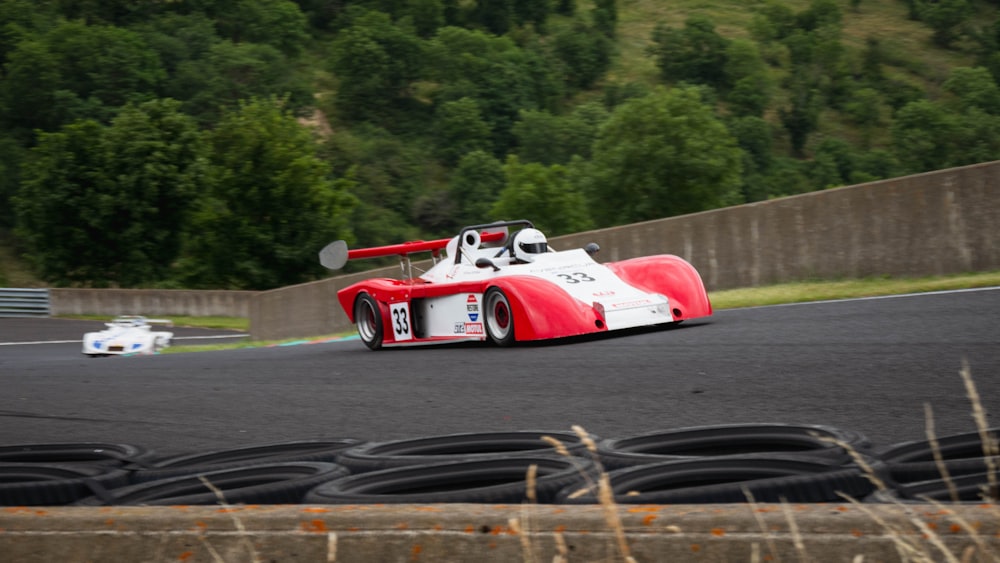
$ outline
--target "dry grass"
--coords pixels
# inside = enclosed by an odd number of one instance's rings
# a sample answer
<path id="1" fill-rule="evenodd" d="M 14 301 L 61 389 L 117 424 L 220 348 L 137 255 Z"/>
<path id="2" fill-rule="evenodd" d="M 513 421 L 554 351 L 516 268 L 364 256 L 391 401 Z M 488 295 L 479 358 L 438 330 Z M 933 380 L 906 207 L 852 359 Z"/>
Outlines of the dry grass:
<path id="1" fill-rule="evenodd" d="M 860 510 L 880 526 L 891 540 L 902 563 L 969 563 L 973 561 L 988 561 L 1000 563 L 1000 556 L 979 532 L 976 525 L 947 509 L 947 505 L 928 498 L 922 499 L 928 504 L 935 506 L 970 537 L 973 543 L 956 554 L 938 533 L 918 512 L 913 505 L 900 502 L 893 504 L 905 513 L 908 526 L 886 520 L 873 507 L 847 495 L 840 496 Z M 589 483 L 581 489 L 580 494 L 596 491 L 598 500 L 603 509 L 607 526 L 615 535 L 618 553 L 626 563 L 635 563 L 613 494 L 609 474 L 602 468 L 594 441 L 581 426 L 572 426 L 574 431 L 584 443 L 598 468 L 598 477 L 595 483 L 584 470 Z M 996 517 L 1000 520 L 1000 505 L 995 504 L 998 499 L 997 468 L 992 465 L 992 457 L 998 454 L 998 441 L 990 431 L 987 415 L 973 380 L 967 361 L 963 360 L 960 372 L 972 407 L 973 418 L 983 443 L 983 455 L 987 459 L 989 485 L 983 490 L 983 502 L 993 507 Z M 750 492 L 743 490 L 752 514 L 761 530 L 770 553 L 762 557 L 758 543 L 751 544 L 750 562 L 755 563 L 762 561 L 782 563 L 776 543 L 776 535 L 761 518 L 759 508 Z M 848 452 L 877 490 L 885 492 L 890 488 L 866 457 L 845 442 L 834 438 L 816 435 L 818 439 L 833 443 Z M 800 532 L 791 507 L 783 501 L 781 507 L 785 516 L 798 563 L 811 563 L 819 560 L 809 554 L 807 543 Z M 926 406 L 926 434 L 942 475 L 949 484 L 952 500 L 958 501 L 958 493 L 950 479 L 937 441 L 931 408 Z M 556 543 L 558 552 L 553 558 L 553 563 L 568 563 L 564 538 L 557 534 Z M 560 455 L 574 458 L 563 443 L 546 435 L 543 440 L 553 446 Z M 526 563 L 536 561 L 529 545 L 525 545 Z M 866 554 L 856 554 L 852 563 L 864 563 Z M 520 533 L 526 529 L 522 526 L 516 528 Z"/>
<path id="2" fill-rule="evenodd" d="M 658 72 L 652 59 L 646 55 L 653 29 L 660 23 L 679 29 L 692 14 L 708 17 L 715 25 L 717 33 L 731 39 L 749 37 L 748 28 L 759 3 L 740 0 L 674 0 L 667 2 L 656 0 L 622 0 L 618 2 L 619 21 L 617 30 L 619 55 L 609 76 L 612 81 L 656 82 Z M 971 65 L 973 57 L 962 52 L 937 48 L 931 44 L 932 30 L 924 24 L 910 20 L 904 2 L 870 0 L 862 2 L 856 12 L 843 3 L 843 42 L 850 50 L 861 52 L 870 37 L 878 39 L 892 62 L 889 73 L 912 77 L 927 86 L 939 84 L 953 67 Z M 809 0 L 784 0 L 783 4 L 797 12 L 808 9 Z M 981 9 L 992 11 L 988 6 Z"/>

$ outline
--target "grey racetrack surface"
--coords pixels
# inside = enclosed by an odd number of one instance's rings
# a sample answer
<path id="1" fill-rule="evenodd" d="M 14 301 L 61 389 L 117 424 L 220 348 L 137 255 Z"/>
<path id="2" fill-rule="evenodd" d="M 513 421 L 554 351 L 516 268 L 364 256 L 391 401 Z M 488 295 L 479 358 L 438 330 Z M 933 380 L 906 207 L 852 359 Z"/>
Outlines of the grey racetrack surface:
<path id="1" fill-rule="evenodd" d="M 959 370 L 966 359 L 993 427 L 1000 425 L 1000 288 L 973 291 L 720 311 L 702 322 L 690 322 L 673 329 L 506 349 L 480 345 L 394 349 L 372 353 L 358 339 L 310 345 L 91 360 L 81 355 L 78 343 L 0 346 L 0 445 L 51 442 L 110 442 L 136 444 L 166 454 L 306 439 L 353 438 L 376 441 L 451 433 L 505 430 L 564 430 L 576 424 L 601 437 L 620 437 L 693 425 L 759 422 L 824 424 L 863 432 L 878 446 L 925 438 L 924 404 L 932 405 L 938 435 L 976 430 Z M 0 319 L 0 342 L 78 339 L 96 323 L 47 319 Z"/>

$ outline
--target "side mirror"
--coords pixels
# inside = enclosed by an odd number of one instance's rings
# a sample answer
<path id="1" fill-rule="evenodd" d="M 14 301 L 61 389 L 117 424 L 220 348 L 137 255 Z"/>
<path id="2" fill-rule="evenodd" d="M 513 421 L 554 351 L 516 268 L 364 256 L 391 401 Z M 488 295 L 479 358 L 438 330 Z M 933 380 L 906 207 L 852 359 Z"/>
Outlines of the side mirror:
<path id="1" fill-rule="evenodd" d="M 599 244 L 592 242 L 585 245 L 584 249 L 587 253 L 587 254 L 592 256 L 597 253 L 600 249 Z"/>
<path id="2" fill-rule="evenodd" d="M 478 268 L 493 268 L 494 271 L 498 271 L 501 269 L 495 265 L 489 258 L 483 257 L 479 257 L 475 262 L 475 266 Z"/>

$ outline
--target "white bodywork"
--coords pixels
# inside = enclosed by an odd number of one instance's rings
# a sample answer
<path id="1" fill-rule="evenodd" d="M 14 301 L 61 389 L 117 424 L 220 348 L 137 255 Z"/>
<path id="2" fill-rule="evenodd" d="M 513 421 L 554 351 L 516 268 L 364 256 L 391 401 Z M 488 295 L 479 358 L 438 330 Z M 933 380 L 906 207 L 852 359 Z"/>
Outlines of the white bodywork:
<path id="1" fill-rule="evenodd" d="M 159 319 L 147 319 L 141 316 L 131 315 L 118 316 L 110 322 L 105 323 L 106 329 L 101 331 L 86 333 L 83 338 L 83 353 L 90 356 L 99 356 L 137 354 L 152 354 L 169 346 L 173 337 L 173 333 L 166 331 L 153 331 L 151 324 L 161 324 L 172 325 L 172 321 Z"/>
<path id="2" fill-rule="evenodd" d="M 477 280 L 486 280 L 508 276 L 531 276 L 551 282 L 581 302 L 594 305 L 603 311 L 608 330 L 614 330 L 674 322 L 668 297 L 660 294 L 646 292 L 628 284 L 606 266 L 597 262 L 582 248 L 536 255 L 531 263 L 517 263 L 505 254 L 497 258 L 498 248 L 476 249 L 468 248 L 463 250 L 461 264 L 454 264 L 454 257 L 457 244 L 457 239 L 448 247 L 447 257 L 419 277 L 433 283 L 448 283 Z M 427 336 L 452 336 L 464 334 L 472 339 L 484 339 L 482 312 L 482 294 L 476 293 L 462 294 L 429 299 L 422 304 L 425 310 L 414 312 L 424 317 L 428 331 Z M 479 258 L 489 258 L 499 269 L 477 267 L 474 262 Z"/>

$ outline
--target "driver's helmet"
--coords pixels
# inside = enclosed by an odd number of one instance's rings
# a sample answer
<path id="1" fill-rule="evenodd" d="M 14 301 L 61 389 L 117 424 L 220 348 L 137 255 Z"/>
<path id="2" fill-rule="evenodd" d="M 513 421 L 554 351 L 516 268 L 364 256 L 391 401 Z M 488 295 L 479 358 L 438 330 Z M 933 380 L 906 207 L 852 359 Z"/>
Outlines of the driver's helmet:
<path id="1" fill-rule="evenodd" d="M 533 228 L 526 228 L 516 232 L 513 244 L 513 257 L 517 260 L 524 262 L 533 262 L 535 255 L 546 253 L 548 249 L 546 237 L 541 231 Z"/>

